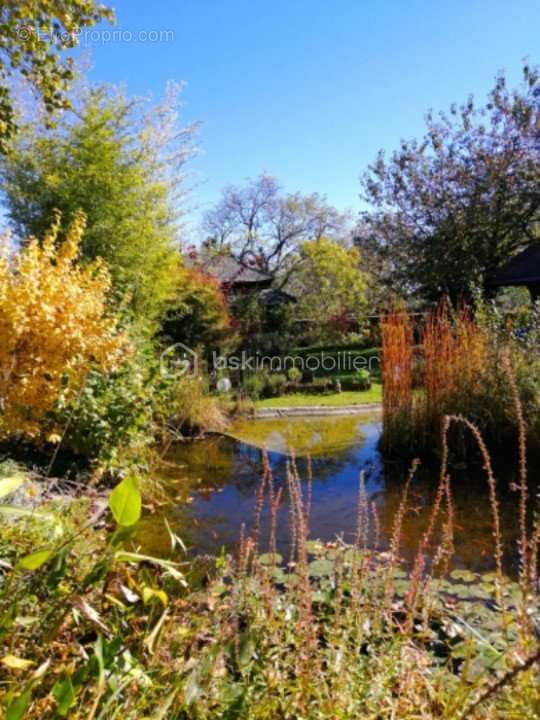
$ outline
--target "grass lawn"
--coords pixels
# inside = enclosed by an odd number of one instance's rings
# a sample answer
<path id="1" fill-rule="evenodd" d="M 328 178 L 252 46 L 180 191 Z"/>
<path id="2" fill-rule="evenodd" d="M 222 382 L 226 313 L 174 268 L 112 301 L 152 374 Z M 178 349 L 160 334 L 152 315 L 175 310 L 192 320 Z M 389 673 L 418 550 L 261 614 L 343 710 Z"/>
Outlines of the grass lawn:
<path id="1" fill-rule="evenodd" d="M 367 391 L 350 391 L 320 395 L 298 393 L 260 400 L 255 403 L 255 408 L 276 407 L 328 406 L 340 406 L 370 404 L 378 403 L 382 402 L 382 386 L 378 383 L 373 383 L 371 389 Z"/>

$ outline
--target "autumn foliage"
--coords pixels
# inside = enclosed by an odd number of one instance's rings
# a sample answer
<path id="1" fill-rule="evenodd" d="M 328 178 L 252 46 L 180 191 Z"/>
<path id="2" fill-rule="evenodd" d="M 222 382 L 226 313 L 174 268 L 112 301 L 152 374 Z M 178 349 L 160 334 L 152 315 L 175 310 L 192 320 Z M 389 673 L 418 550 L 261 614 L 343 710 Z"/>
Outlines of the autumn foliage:
<path id="1" fill-rule="evenodd" d="M 389 440 L 397 432 L 404 416 L 409 417 L 412 411 L 412 398 L 413 330 L 411 320 L 407 312 L 394 310 L 386 315 L 381 325 L 381 333 L 383 353 L 382 376 L 384 389 L 383 402 L 383 409 L 385 436 Z"/>
<path id="2" fill-rule="evenodd" d="M 163 324 L 165 336 L 172 342 L 181 342 L 192 347 L 202 346 L 222 345 L 226 338 L 231 339 L 230 319 L 226 299 L 219 282 L 216 278 L 197 267 L 190 267 L 180 264 L 176 270 L 177 297 L 174 306 L 167 315 Z"/>
<path id="3" fill-rule="evenodd" d="M 464 413 L 463 396 L 473 399 L 481 392 L 486 373 L 489 368 L 490 350 L 488 333 L 472 317 L 470 310 L 463 308 L 452 316 L 446 304 L 441 304 L 436 311 L 426 316 L 423 335 L 424 381 L 426 409 L 428 422 L 437 422 L 444 412 L 454 412 L 457 406 Z"/>
<path id="4" fill-rule="evenodd" d="M 442 420 L 446 414 L 462 414 L 480 421 L 480 410 L 485 409 L 488 415 L 494 413 L 494 409 L 489 407 L 489 396 L 502 397 L 502 389 L 491 392 L 497 379 L 497 365 L 496 344 L 485 327 L 476 322 L 468 308 L 452 311 L 444 301 L 436 309 L 425 314 L 419 336 L 419 343 L 415 346 L 414 333 L 410 316 L 407 312 L 389 312 L 381 323 L 383 353 L 384 421 L 383 445 L 388 449 L 398 449 L 404 443 L 421 449 L 438 442 Z"/>
<path id="5" fill-rule="evenodd" d="M 397 411 L 410 409 L 412 398 L 412 372 L 413 338 L 412 325 L 407 312 L 391 312 L 385 318 L 381 328 L 383 348 L 384 352 L 383 379 L 385 390 L 384 400 L 386 411 L 390 414 Z"/>
<path id="6" fill-rule="evenodd" d="M 118 328 L 117 320 L 109 311 L 107 304 L 110 282 L 109 270 L 100 259 L 83 266 L 78 262 L 79 250 L 85 227 L 85 217 L 81 213 L 75 217 L 62 242 L 59 241 L 60 215 L 56 216 L 50 230 L 42 241 L 32 237 L 14 258 L 10 260 L 6 241 L 0 261 L 0 436 L 22 435 L 35 439 L 57 439 L 61 429 L 54 423 L 54 411 L 61 404 L 64 408 L 73 403 L 81 389 L 90 370 L 111 371 L 120 365 L 130 350 L 127 335 Z"/>

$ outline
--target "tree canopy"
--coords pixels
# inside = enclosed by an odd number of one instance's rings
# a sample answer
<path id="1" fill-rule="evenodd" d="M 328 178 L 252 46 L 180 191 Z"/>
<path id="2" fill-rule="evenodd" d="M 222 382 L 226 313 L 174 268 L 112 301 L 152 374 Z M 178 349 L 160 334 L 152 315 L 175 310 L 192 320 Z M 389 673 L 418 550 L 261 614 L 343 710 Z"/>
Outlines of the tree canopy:
<path id="1" fill-rule="evenodd" d="M 177 270 L 178 286 L 176 300 L 166 315 L 163 324 L 163 336 L 170 342 L 181 342 L 193 348 L 202 345 L 209 347 L 222 344 L 225 338 L 231 336 L 230 319 L 226 301 L 218 280 L 200 270 L 183 265 Z"/>
<path id="2" fill-rule="evenodd" d="M 17 128 L 10 83 L 11 77 L 18 75 L 29 81 L 43 99 L 45 108 L 50 113 L 70 107 L 67 93 L 73 74 L 71 58 L 62 58 L 63 53 L 77 44 L 78 35 L 81 29 L 95 24 L 104 18 L 113 20 L 112 10 L 91 0 L 7 0 L 0 9 L 0 152 L 5 152 Z"/>
<path id="3" fill-rule="evenodd" d="M 194 128 L 179 128 L 177 122 L 179 96 L 178 88 L 172 88 L 162 103 L 156 107 L 148 108 L 109 88 L 102 87 L 86 91 L 76 110 L 76 117 L 65 115 L 56 128 L 42 131 L 35 125 L 22 129 L 12 151 L 0 163 L 3 191 L 10 220 L 19 237 L 42 236 L 55 210 L 59 210 L 67 223 L 81 209 L 87 217 L 87 227 L 82 243 L 82 255 L 90 260 L 101 256 L 109 266 L 117 295 L 123 298 L 129 297 L 134 316 L 150 319 L 157 317 L 165 305 L 176 296 L 177 270 L 180 260 L 178 236 L 182 194 L 185 189 L 185 163 L 193 151 L 192 139 Z"/>
<path id="4" fill-rule="evenodd" d="M 224 189 L 220 202 L 205 215 L 203 227 L 211 242 L 217 249 L 229 248 L 233 255 L 241 262 L 254 265 L 264 272 L 275 275 L 289 267 L 302 241 L 324 237 L 343 237 L 346 232 L 347 216 L 328 204 L 325 199 L 316 193 L 308 195 L 284 193 L 274 177 L 263 174 L 243 187 L 229 186 Z"/>
<path id="5" fill-rule="evenodd" d="M 382 151 L 363 179 L 364 198 L 373 206 L 363 215 L 359 243 L 378 252 L 383 280 L 408 292 L 416 292 L 426 298 L 436 298 L 446 294 L 455 299 L 470 295 L 472 285 L 479 285 L 508 258 L 537 238 L 540 215 L 540 79 L 537 70 L 525 66 L 523 72 L 523 85 L 515 90 L 509 89 L 503 75 L 498 76 L 484 106 L 478 106 L 471 96 L 462 106 L 452 106 L 449 112 L 435 116 L 430 111 L 426 118 L 427 132 L 421 140 L 404 141 L 388 160 Z"/>
<path id="6" fill-rule="evenodd" d="M 299 289 L 296 313 L 299 318 L 308 319 L 328 336 L 338 335 L 352 323 L 359 320 L 366 308 L 367 300 L 367 276 L 363 267 L 361 255 L 356 248 L 346 248 L 341 244 L 324 237 L 319 240 L 306 241 L 300 247 L 300 259 L 295 276 L 295 286 Z"/>

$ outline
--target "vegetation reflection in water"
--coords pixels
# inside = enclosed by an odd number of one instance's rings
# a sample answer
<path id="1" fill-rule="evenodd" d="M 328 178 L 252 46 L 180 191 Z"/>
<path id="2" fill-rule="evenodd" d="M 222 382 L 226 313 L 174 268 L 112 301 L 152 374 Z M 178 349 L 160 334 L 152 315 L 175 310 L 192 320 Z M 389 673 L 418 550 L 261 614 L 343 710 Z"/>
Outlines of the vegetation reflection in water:
<path id="1" fill-rule="evenodd" d="M 384 463 L 378 451 L 381 424 L 377 414 L 346 417 L 298 418 L 241 421 L 233 425 L 229 432 L 235 437 L 215 436 L 192 442 L 179 444 L 169 452 L 161 475 L 175 503 L 141 521 L 138 540 L 148 552 L 167 555 L 170 540 L 163 518 L 194 552 L 215 553 L 222 547 L 232 549 L 238 541 L 243 523 L 249 530 L 255 513 L 255 493 L 262 474 L 262 448 L 266 448 L 277 486 L 284 484 L 289 449 L 293 447 L 299 474 L 305 487 L 308 474 L 308 454 L 311 460 L 312 490 L 310 537 L 330 541 L 341 535 L 345 541 L 353 541 L 357 522 L 357 503 L 360 471 L 364 473 L 369 502 L 375 504 L 380 522 L 379 550 L 387 549 L 408 468 L 401 463 Z M 492 525 L 487 486 L 480 467 L 452 474 L 456 529 L 454 567 L 482 571 L 493 569 L 492 550 Z M 420 470 L 411 488 L 411 508 L 404 521 L 402 551 L 406 560 L 412 558 L 426 526 L 428 511 L 433 502 L 437 483 L 437 469 L 425 468 Z M 505 543 L 504 569 L 511 572 L 515 564 L 514 550 L 517 535 L 515 494 L 509 490 L 513 477 L 502 474 L 498 490 L 501 509 L 501 526 Z M 278 514 L 278 544 L 282 550 L 287 550 L 289 538 L 289 517 L 286 488 Z M 268 531 L 268 518 L 262 515 L 262 531 Z"/>
<path id="2" fill-rule="evenodd" d="M 244 443 L 274 452 L 284 454 L 294 453 L 297 457 L 302 456 L 320 457 L 341 451 L 363 442 L 365 438 L 363 428 L 380 420 L 380 413 L 374 412 L 369 414 L 345 416 L 330 416 L 302 418 L 286 417 L 274 419 L 264 419 L 256 420 L 244 419 L 236 421 L 229 430 L 228 435 Z"/>

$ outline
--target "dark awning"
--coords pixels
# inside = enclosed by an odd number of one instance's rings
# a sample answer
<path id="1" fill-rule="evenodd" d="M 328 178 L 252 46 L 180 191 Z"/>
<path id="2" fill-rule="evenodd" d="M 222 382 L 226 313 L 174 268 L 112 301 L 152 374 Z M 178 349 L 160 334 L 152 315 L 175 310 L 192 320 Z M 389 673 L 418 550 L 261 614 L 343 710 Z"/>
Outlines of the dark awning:
<path id="1" fill-rule="evenodd" d="M 535 243 L 514 257 L 507 263 L 500 268 L 492 277 L 488 279 L 487 284 L 492 287 L 515 286 L 534 286 L 540 284 L 540 243 Z"/>

